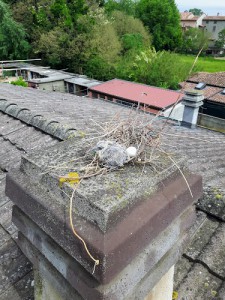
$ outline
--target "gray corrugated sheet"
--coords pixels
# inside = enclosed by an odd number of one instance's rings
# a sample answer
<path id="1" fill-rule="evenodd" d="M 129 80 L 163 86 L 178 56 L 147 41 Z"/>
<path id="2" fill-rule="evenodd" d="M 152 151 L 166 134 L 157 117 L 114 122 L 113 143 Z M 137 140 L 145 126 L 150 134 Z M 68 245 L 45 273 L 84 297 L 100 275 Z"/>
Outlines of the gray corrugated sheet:
<path id="1" fill-rule="evenodd" d="M 65 78 L 65 82 L 71 83 L 84 86 L 86 87 L 90 87 L 95 86 L 102 83 L 102 82 L 92 79 L 88 79 L 87 77 L 87 79 L 79 77 L 72 77 L 74 78 L 66 79 Z"/>
<path id="2" fill-rule="evenodd" d="M 198 203 L 196 207 L 200 211 L 197 225 L 192 229 L 193 241 L 178 264 L 176 274 L 175 286 L 179 294 L 178 299 L 193 299 L 197 300 L 218 299 L 224 299 L 225 281 L 225 257 L 224 252 L 225 230 L 224 219 L 225 195 L 224 191 L 225 181 L 225 134 L 210 131 L 202 128 L 190 129 L 178 126 L 174 123 L 168 123 L 161 134 L 161 146 L 169 153 L 178 153 L 186 158 L 188 165 L 193 172 L 203 175 L 204 191 L 204 196 Z M 99 126 L 112 119 L 115 115 L 125 117 L 131 110 L 105 101 L 54 92 L 53 93 L 1 84 L 0 89 L 0 98 L 5 98 L 7 103 L 11 105 L 11 112 L 13 104 L 17 109 L 26 108 L 28 112 L 19 114 L 16 118 L 21 116 L 27 121 L 30 115 L 41 115 L 44 119 L 59 123 L 64 126 L 67 124 L 78 131 L 84 131 L 91 134 L 99 130 Z M 53 138 L 7 115 L 1 113 L 0 120 L 1 149 L 0 157 L 1 175 L 4 181 L 5 173 L 11 166 L 19 164 L 21 154 L 31 151 L 36 148 L 45 146 L 58 141 Z M 155 119 L 153 126 L 159 130 L 163 127 L 164 122 L 160 119 Z M 2 236 L 3 240 L 9 238 L 10 231 L 9 226 L 5 226 Z M 8 203 L 9 199 L 5 199 L 2 189 L 1 195 L 3 203 Z M 29 140 L 35 141 L 29 146 Z"/>
<path id="3" fill-rule="evenodd" d="M 58 73 L 48 74 L 45 73 L 46 76 L 50 76 L 45 78 L 40 78 L 32 79 L 28 80 L 28 82 L 37 83 L 45 83 L 50 82 L 61 81 L 65 79 L 73 77 L 70 75 L 62 74 Z M 43 71 L 42 73 L 39 74 L 43 75 Z"/>

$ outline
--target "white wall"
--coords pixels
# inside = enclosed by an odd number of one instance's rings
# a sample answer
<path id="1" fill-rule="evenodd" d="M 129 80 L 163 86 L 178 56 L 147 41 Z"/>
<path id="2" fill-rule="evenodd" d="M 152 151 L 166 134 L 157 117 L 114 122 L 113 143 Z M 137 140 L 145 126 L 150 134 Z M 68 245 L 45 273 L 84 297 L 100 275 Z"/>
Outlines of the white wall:
<path id="1" fill-rule="evenodd" d="M 182 121 L 183 118 L 184 106 L 182 103 L 178 103 L 174 108 L 169 108 L 162 113 L 163 116 L 168 117 L 171 111 L 173 109 L 172 114 L 171 112 L 170 119 L 179 120 L 177 121 Z"/>
<path id="2" fill-rule="evenodd" d="M 218 38 L 218 34 L 221 30 L 225 29 L 225 20 L 216 20 L 215 19 L 216 23 L 214 23 L 214 20 L 203 20 L 203 25 L 205 26 L 205 30 L 206 30 L 210 33 L 211 33 L 213 39 L 217 40 Z M 213 32 L 213 27 L 216 26 L 216 30 L 214 31 Z"/>

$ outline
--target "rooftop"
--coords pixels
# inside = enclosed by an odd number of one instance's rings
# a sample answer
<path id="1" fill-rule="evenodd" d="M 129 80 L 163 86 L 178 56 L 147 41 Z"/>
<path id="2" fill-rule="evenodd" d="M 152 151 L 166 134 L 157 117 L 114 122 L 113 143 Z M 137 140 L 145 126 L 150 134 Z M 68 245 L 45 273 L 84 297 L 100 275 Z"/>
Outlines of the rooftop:
<path id="1" fill-rule="evenodd" d="M 214 102 L 223 103 L 225 104 L 225 95 L 221 94 L 221 93 L 223 90 L 223 88 L 206 85 L 206 87 L 201 90 L 203 94 L 205 99 L 210 100 Z M 182 87 L 185 86 L 185 89 L 195 89 L 197 83 L 188 82 L 184 83 L 184 82 L 180 84 Z"/>
<path id="2" fill-rule="evenodd" d="M 205 17 L 204 17 L 203 21 L 211 20 L 214 21 L 214 20 L 221 21 L 225 21 L 225 16 L 207 16 Z"/>
<path id="3" fill-rule="evenodd" d="M 101 84 L 95 87 L 90 88 L 90 91 L 101 93 L 112 96 L 116 98 L 122 99 L 126 99 L 137 103 L 140 102 L 150 106 L 155 107 L 160 109 L 164 109 L 170 106 L 177 102 L 177 100 L 182 98 L 183 96 L 178 92 L 166 89 L 155 87 L 150 86 L 117 79 L 114 79 L 107 82 Z"/>
<path id="4" fill-rule="evenodd" d="M 36 150 L 41 150 L 56 144 L 68 137 L 68 130 L 73 134 L 93 134 L 98 131 L 100 126 L 114 117 L 119 115 L 124 118 L 130 114 L 130 109 L 105 101 L 55 92 L 48 92 L 4 84 L 0 84 L 0 99 L 5 99 L 0 101 L 0 137 L 1 143 L 0 154 L 0 263 L 3 278 L 0 285 L 0 300 L 19 300 L 32 299 L 32 288 L 33 282 L 31 266 L 16 245 L 16 228 L 11 223 L 11 201 L 4 195 L 5 178 L 8 171 L 20 164 L 21 155 L 29 154 Z M 192 129 L 181 127 L 176 123 L 172 122 L 165 124 L 162 119 L 154 118 L 153 124 L 157 130 L 163 128 L 161 144 L 168 153 L 176 153 L 185 157 L 191 171 L 203 176 L 204 190 L 204 196 L 195 207 L 199 210 L 197 222 L 192 229 L 193 243 L 187 250 L 177 265 L 175 288 L 179 294 L 179 299 L 196 299 L 201 300 L 218 298 L 223 300 L 225 288 L 225 260 L 224 253 L 225 229 L 224 217 L 225 197 L 224 187 L 225 183 L 225 141 L 224 134 L 211 131 L 202 128 Z M 153 120 L 152 115 L 146 115 L 149 120 Z M 59 131 L 66 135 L 58 135 Z"/>
<path id="5" fill-rule="evenodd" d="M 71 83 L 79 85 L 85 86 L 89 88 L 100 84 L 103 82 L 99 81 L 98 81 L 94 79 L 91 79 L 79 77 L 72 77 L 74 78 L 65 79 L 65 82 Z"/>
<path id="6" fill-rule="evenodd" d="M 59 81 L 67 79 L 72 77 L 72 75 L 62 74 L 60 73 L 56 74 L 58 73 L 47 74 L 49 73 L 44 73 L 44 74 L 49 76 L 50 77 L 41 78 L 37 78 L 29 79 L 28 82 L 37 83 L 43 83 Z M 41 75 L 43 75 L 43 72 L 38 73 Z"/>
<path id="7" fill-rule="evenodd" d="M 225 88 L 225 72 L 208 73 L 206 72 L 200 72 L 189 78 L 187 82 L 183 82 L 179 84 L 186 89 L 195 89 L 196 85 L 201 82 L 201 83 L 205 83 L 207 85 L 200 91 L 202 91 L 205 98 L 206 99 L 214 102 L 221 103 L 225 104 L 225 95 L 221 93 Z"/>
<path id="8" fill-rule="evenodd" d="M 194 17 L 194 15 L 190 12 L 181 12 L 180 15 L 181 20 L 192 20 Z"/>
<path id="9" fill-rule="evenodd" d="M 204 82 L 208 85 L 212 85 L 213 86 L 225 88 L 225 72 L 217 72 L 213 73 L 203 72 L 199 72 L 188 79 L 189 82 L 196 82 L 196 83 L 200 82 Z"/>

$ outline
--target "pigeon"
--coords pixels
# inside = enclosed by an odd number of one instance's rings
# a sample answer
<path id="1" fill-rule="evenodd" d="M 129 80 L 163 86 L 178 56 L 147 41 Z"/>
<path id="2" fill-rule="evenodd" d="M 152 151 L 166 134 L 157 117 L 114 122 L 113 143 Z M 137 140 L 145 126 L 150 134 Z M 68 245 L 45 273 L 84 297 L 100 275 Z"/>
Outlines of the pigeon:
<path id="1" fill-rule="evenodd" d="M 105 141 L 99 141 L 95 147 L 93 149 L 98 156 L 100 162 L 105 166 L 109 168 L 116 168 L 124 166 L 124 164 L 128 161 L 129 157 L 126 150 L 127 150 L 125 146 L 119 144 L 119 143 L 112 141 L 107 140 Z"/>

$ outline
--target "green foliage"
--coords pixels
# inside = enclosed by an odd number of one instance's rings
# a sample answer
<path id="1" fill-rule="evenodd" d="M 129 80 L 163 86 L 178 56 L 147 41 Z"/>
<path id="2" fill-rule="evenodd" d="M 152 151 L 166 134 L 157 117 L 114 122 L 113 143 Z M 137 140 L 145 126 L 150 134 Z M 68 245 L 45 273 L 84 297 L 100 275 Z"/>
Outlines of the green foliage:
<path id="1" fill-rule="evenodd" d="M 224 29 L 220 31 L 218 35 L 218 39 L 215 44 L 216 47 L 220 49 L 224 49 L 225 47 L 225 29 Z"/>
<path id="2" fill-rule="evenodd" d="M 16 59 L 22 58 L 26 58 L 29 49 L 29 45 L 26 40 L 26 34 L 24 30 L 22 25 L 18 23 L 13 19 L 10 11 L 8 6 L 2 1 L 0 0 L 0 55 L 1 59 L 11 59 L 18 58 Z"/>
<path id="3" fill-rule="evenodd" d="M 135 18 L 132 16 L 128 15 L 121 11 L 114 11 L 111 15 L 111 19 L 110 19 L 114 28 L 118 36 L 121 43 L 122 49 L 121 54 L 123 55 L 128 51 L 135 49 L 137 51 L 146 47 L 150 46 L 151 42 L 151 38 L 147 30 L 139 19 Z"/>
<path id="4" fill-rule="evenodd" d="M 65 51 L 67 50 L 69 37 L 68 34 L 59 27 L 55 27 L 54 29 L 46 33 L 41 34 L 40 38 L 35 45 L 36 51 L 42 58 L 44 63 L 48 63 L 53 67 L 63 67 L 63 62 L 65 62 L 64 57 Z"/>
<path id="5" fill-rule="evenodd" d="M 127 14 L 128 15 L 130 15 L 135 16 L 136 2 L 132 0 L 118 0 L 120 1 L 112 0 L 107 0 L 104 6 L 105 7 L 105 11 L 109 14 L 110 14 L 114 11 L 121 11 Z"/>
<path id="6" fill-rule="evenodd" d="M 123 49 L 125 52 L 134 49 L 138 50 L 143 49 L 144 45 L 143 41 L 143 37 L 138 33 L 134 34 L 124 34 L 122 37 L 122 43 Z"/>
<path id="7" fill-rule="evenodd" d="M 137 15 L 144 24 L 146 26 L 147 26 L 152 36 L 152 42 L 154 47 L 158 50 L 176 50 L 181 43 L 181 38 L 182 34 L 181 29 L 179 12 L 174 1 L 175 0 L 163 0 L 165 1 L 157 0 L 140 0 L 137 6 Z"/>
<path id="8" fill-rule="evenodd" d="M 116 77 L 115 69 L 114 65 L 107 62 L 100 57 L 99 56 L 95 56 L 89 60 L 88 61 L 85 67 L 84 71 L 86 75 L 92 78 L 93 78 L 104 81 L 112 79 Z"/>
<path id="9" fill-rule="evenodd" d="M 28 87 L 28 83 L 24 81 L 22 77 L 20 77 L 16 80 L 11 82 L 11 84 L 18 86 Z"/>
<path id="10" fill-rule="evenodd" d="M 197 62 L 196 65 L 196 70 L 194 71 L 211 72 L 224 72 L 225 68 L 225 59 L 216 59 L 213 57 L 199 57 Z M 185 65 L 187 63 L 192 65 L 196 57 L 195 55 L 184 55 L 180 54 L 178 55 L 180 59 Z"/>
<path id="11" fill-rule="evenodd" d="M 210 35 L 208 32 L 198 28 L 191 28 L 189 29 L 183 33 L 182 41 L 182 45 L 180 49 L 182 53 L 192 53 L 196 54 L 198 53 L 200 49 L 206 50 L 208 47 Z"/>
<path id="12" fill-rule="evenodd" d="M 121 38 L 126 34 L 138 34 L 142 36 L 143 42 L 146 46 L 150 46 L 151 37 L 148 31 L 140 20 L 132 16 L 130 16 L 123 12 L 119 11 L 114 11 L 111 16 L 112 23 L 119 37 Z"/>
<path id="13" fill-rule="evenodd" d="M 202 10 L 197 8 L 192 8 L 194 9 L 189 9 L 189 13 L 190 11 L 193 15 L 197 16 L 201 16 L 203 13 L 203 11 Z"/>
<path id="14" fill-rule="evenodd" d="M 83 73 L 91 77 L 101 80 L 108 80 L 115 77 L 167 88 L 177 88 L 178 82 L 183 81 L 186 77 L 191 65 L 190 63 L 184 63 L 181 57 L 173 53 L 157 50 L 162 49 L 175 49 L 180 45 L 181 37 L 181 30 L 179 22 L 179 15 L 174 0 L 141 0 L 137 5 L 137 12 L 135 16 L 136 2 L 131 0 L 108 0 L 103 8 L 94 1 L 88 1 L 89 7 L 85 0 L 19 0 L 12 3 L 13 11 L 17 21 L 22 22 L 28 31 L 33 53 L 42 59 L 42 64 L 47 64 L 55 68 L 67 68 L 70 72 Z M 157 51 L 151 47 L 152 39 Z M 0 23 L 2 14 L 0 5 Z"/>
<path id="15" fill-rule="evenodd" d="M 171 53 L 167 51 L 157 51 L 153 48 L 149 48 L 144 51 L 141 51 L 139 55 L 132 54 L 124 63 L 123 69 L 120 65 L 117 70 L 121 78 L 128 78 L 133 81 L 149 84 L 155 86 L 174 89 L 178 89 L 178 83 L 186 79 L 188 74 L 191 67 L 191 63 L 185 63 L 181 60 L 177 54 Z"/>

